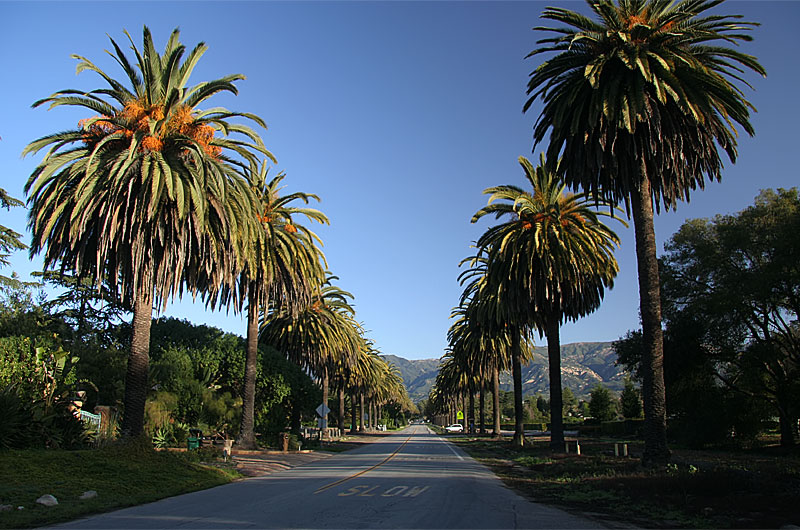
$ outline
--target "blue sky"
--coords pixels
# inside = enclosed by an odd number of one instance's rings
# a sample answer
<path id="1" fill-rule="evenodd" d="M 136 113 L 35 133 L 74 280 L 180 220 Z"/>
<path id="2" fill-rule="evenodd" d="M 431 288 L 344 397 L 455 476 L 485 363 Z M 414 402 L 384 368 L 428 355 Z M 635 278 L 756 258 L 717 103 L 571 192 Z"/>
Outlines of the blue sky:
<path id="1" fill-rule="evenodd" d="M 332 226 L 318 228 L 332 272 L 340 277 L 339 285 L 354 294 L 357 314 L 381 351 L 413 359 L 438 357 L 444 352 L 450 312 L 460 293 L 458 264 L 491 221 L 469 224 L 472 214 L 487 203 L 482 189 L 499 184 L 524 184 L 517 156 L 533 158 L 531 132 L 539 106 L 522 115 L 527 78 L 540 59 L 523 59 L 535 46 L 540 11 L 552 4 L 583 11 L 585 4 L 579 1 L 475 2 L 9 2 L 0 0 L 0 58 L 5 78 L 0 87 L 3 115 L 0 124 L 0 186 L 22 200 L 24 184 L 41 157 L 19 157 L 24 145 L 40 136 L 73 127 L 85 114 L 75 109 L 30 109 L 31 102 L 64 88 L 95 89 L 103 83 L 89 72 L 76 76 L 73 53 L 88 57 L 118 79 L 124 77 L 104 51 L 110 48 L 107 34 L 124 45 L 126 28 L 140 46 L 142 25 L 150 27 L 160 50 L 175 26 L 189 49 L 202 40 L 210 47 L 191 78 L 196 82 L 241 72 L 248 79 L 238 83 L 239 95 L 218 97 L 211 103 L 261 115 L 270 128 L 262 134 L 286 175 L 286 191 L 305 191 L 323 198 L 318 207 L 330 217 Z M 797 186 L 800 62 L 792 37 L 800 26 L 800 1 L 730 0 L 717 9 L 763 23 L 743 50 L 758 57 L 769 73 L 766 79 L 747 75 L 756 89 L 745 94 L 759 111 L 752 118 L 757 137 L 740 137 L 738 163 L 726 165 L 722 183 L 711 183 L 685 204 L 655 220 L 659 248 L 686 219 L 736 212 L 750 205 L 760 189 Z M 617 254 L 621 272 L 599 311 L 562 329 L 562 343 L 614 340 L 638 326 L 638 294 L 633 229 L 618 227 L 623 243 Z M 239 315 L 208 311 L 190 299 L 171 304 L 166 314 L 244 334 L 245 322 Z M 42 265 L 22 251 L 13 256 L 11 268 L 24 277 Z M 1 224 L 25 231 L 25 210 L 0 211 Z"/>

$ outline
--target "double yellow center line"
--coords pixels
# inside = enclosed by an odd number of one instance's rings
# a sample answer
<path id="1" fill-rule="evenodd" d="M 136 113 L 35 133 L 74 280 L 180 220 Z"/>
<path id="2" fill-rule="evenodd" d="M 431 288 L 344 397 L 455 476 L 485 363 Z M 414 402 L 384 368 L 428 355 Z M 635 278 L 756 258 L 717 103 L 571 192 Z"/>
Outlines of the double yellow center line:
<path id="1" fill-rule="evenodd" d="M 347 477 L 323 486 L 313 493 L 317 494 L 327 490 L 345 482 L 358 477 L 379 467 L 389 461 L 400 452 L 405 445 L 406 445 L 413 435 L 412 433 L 391 455 L 388 456 L 382 461 L 366 469 Z"/>

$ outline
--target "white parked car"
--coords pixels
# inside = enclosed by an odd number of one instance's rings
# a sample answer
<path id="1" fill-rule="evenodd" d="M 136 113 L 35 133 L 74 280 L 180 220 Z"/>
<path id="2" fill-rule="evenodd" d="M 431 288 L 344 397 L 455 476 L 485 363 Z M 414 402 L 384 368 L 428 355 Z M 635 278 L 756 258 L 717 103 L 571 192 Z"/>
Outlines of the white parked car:
<path id="1" fill-rule="evenodd" d="M 453 424 L 448 426 L 444 429 L 449 433 L 459 433 L 463 432 L 463 426 L 460 424 Z"/>

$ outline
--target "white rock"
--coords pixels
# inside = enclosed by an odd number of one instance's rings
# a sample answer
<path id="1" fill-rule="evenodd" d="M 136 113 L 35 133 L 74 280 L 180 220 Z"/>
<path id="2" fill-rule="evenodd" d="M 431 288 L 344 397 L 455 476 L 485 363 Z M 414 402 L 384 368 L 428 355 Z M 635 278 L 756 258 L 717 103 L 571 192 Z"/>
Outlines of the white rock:
<path id="1" fill-rule="evenodd" d="M 47 494 L 40 497 L 36 500 L 36 503 L 46 506 L 53 506 L 58 505 L 57 499 L 52 495 Z"/>
<path id="2" fill-rule="evenodd" d="M 83 493 L 79 498 L 81 500 L 86 500 L 94 498 L 98 496 L 97 492 L 93 490 L 88 490 Z"/>
<path id="3" fill-rule="evenodd" d="M 19 506 L 18 505 L 17 510 L 23 510 L 25 509 L 24 506 Z"/>

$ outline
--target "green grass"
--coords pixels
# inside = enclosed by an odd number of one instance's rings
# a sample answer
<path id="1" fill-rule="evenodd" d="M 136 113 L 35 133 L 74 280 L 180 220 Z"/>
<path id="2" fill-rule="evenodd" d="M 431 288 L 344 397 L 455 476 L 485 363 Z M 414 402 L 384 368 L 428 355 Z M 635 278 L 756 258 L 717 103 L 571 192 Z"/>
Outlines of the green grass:
<path id="1" fill-rule="evenodd" d="M 13 510 L 0 512 L 0 528 L 17 528 L 46 525 L 77 518 L 86 515 L 154 501 L 159 499 L 228 483 L 240 475 L 233 468 L 222 465 L 206 465 L 196 461 L 202 456 L 195 453 L 179 453 L 157 452 L 141 447 L 113 446 L 96 450 L 69 451 L 57 450 L 18 450 L 0 451 L 0 504 L 13 505 Z M 35 500 L 45 494 L 53 494 L 60 503 L 52 508 L 36 505 Z M 86 490 L 96 490 L 98 497 L 83 501 L 78 498 Z"/>
<path id="2" fill-rule="evenodd" d="M 664 470 L 643 469 L 638 458 L 613 457 L 613 444 L 602 440 L 581 439 L 582 455 L 551 453 L 546 439 L 536 441 L 522 449 L 514 448 L 508 440 L 500 441 L 466 437 L 453 440 L 473 456 L 487 465 L 510 487 L 535 501 L 553 504 L 581 513 L 590 512 L 596 518 L 626 522 L 645 528 L 777 528 L 789 525 L 800 525 L 800 514 L 797 510 L 797 500 L 800 496 L 800 459 L 797 454 L 780 450 L 734 451 L 712 451 L 674 450 L 673 463 Z M 630 444 L 634 454 L 641 455 L 641 443 Z"/>

